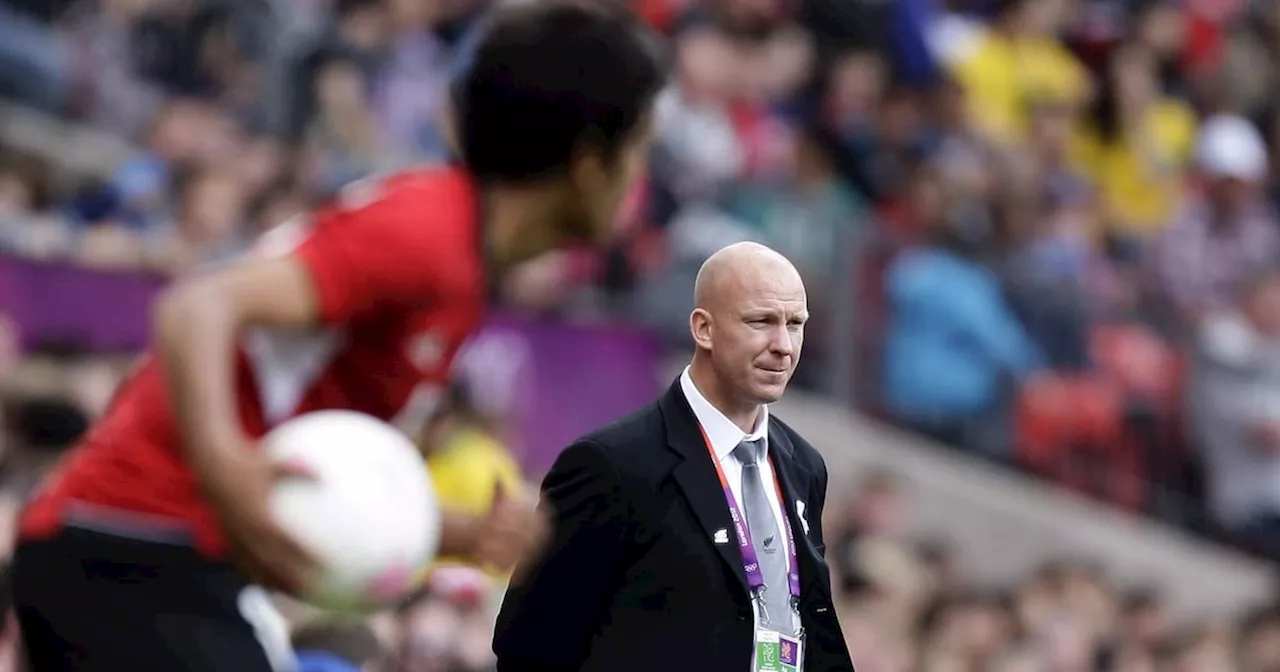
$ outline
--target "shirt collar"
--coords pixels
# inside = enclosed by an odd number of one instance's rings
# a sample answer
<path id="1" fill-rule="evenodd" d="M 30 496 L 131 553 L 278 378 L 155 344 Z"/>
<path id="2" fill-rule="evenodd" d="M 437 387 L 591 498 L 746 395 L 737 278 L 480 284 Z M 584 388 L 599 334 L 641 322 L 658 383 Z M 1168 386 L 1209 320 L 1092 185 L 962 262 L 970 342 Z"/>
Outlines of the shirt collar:
<path id="1" fill-rule="evenodd" d="M 723 460 L 742 442 L 748 440 L 753 441 L 767 438 L 768 405 L 762 405 L 755 429 L 749 434 L 745 433 L 719 410 L 713 406 L 697 388 L 691 378 L 689 366 L 685 368 L 680 378 L 681 388 L 697 420 L 705 432 L 717 459 Z"/>

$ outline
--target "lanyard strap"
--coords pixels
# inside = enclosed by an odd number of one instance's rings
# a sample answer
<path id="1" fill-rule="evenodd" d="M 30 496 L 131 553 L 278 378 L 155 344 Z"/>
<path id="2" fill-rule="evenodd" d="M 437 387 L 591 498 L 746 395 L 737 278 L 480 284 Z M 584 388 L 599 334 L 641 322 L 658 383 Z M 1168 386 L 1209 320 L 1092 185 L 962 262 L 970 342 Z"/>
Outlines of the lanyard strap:
<path id="1" fill-rule="evenodd" d="M 720 462 L 704 429 L 700 426 L 704 440 L 724 493 L 738 541 L 749 588 L 753 595 L 758 593 L 765 583 L 747 521 L 743 515 Z M 792 600 L 797 600 L 801 597 L 796 548 L 790 525 L 789 517 L 784 508 L 782 512 L 783 522 L 783 533 L 786 539 L 788 556 L 788 586 Z M 780 507 L 785 501 L 775 469 L 773 479 Z"/>

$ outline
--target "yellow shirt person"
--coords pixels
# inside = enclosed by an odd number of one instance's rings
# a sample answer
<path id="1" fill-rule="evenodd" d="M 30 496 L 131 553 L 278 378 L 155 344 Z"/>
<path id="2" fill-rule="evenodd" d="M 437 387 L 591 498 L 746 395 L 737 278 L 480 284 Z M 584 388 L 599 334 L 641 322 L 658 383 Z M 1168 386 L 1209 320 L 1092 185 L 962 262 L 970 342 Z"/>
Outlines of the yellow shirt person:
<path id="1" fill-rule="evenodd" d="M 442 439 L 439 445 L 428 453 L 426 461 L 440 505 L 444 508 L 462 513 L 480 516 L 486 514 L 492 507 L 496 493 L 500 491 L 512 493 L 525 488 L 525 477 L 516 461 L 499 441 L 482 430 L 464 424 L 449 431 Z M 465 564 L 461 559 L 442 557 L 437 560 L 437 564 Z"/>
<path id="2" fill-rule="evenodd" d="M 1073 105 L 1081 103 L 1089 92 L 1089 76 L 1083 65 L 1064 47 L 1050 36 L 1030 36 L 1013 38 L 994 30 L 988 30 L 976 45 L 952 65 L 951 74 L 965 91 L 969 102 L 971 115 L 986 136 L 1000 144 L 1015 144 L 1022 138 L 1027 126 L 1027 117 L 1031 102 L 1046 100 Z"/>
<path id="3" fill-rule="evenodd" d="M 1173 99 L 1165 99 L 1151 105 L 1135 132 L 1142 132 L 1145 137 L 1122 137 L 1108 143 L 1102 141 L 1094 131 L 1087 129 L 1081 133 L 1073 150 L 1075 162 L 1099 187 L 1103 205 L 1110 220 L 1119 231 L 1143 237 L 1157 233 L 1178 209 L 1181 191 L 1181 176 L 1192 152 L 1196 130 L 1196 114 L 1185 104 Z"/>
<path id="4" fill-rule="evenodd" d="M 1158 232 L 1179 208 L 1183 190 L 1183 173 L 1193 151 L 1197 122 L 1194 111 L 1184 102 L 1161 94 L 1158 76 L 1158 63 L 1150 53 L 1137 48 L 1123 49 L 1112 59 L 1106 81 L 1102 82 L 1093 112 L 1083 127 L 1073 152 L 1075 165 L 1088 175 L 1098 187 L 1107 218 L 1113 230 L 1138 238 L 1147 238 Z"/>

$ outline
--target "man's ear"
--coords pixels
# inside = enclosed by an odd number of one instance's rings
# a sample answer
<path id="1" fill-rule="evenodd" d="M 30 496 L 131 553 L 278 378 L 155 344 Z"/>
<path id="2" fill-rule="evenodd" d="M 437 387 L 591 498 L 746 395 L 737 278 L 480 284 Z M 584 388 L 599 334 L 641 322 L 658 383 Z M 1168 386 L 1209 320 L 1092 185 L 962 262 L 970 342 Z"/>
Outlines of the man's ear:
<path id="1" fill-rule="evenodd" d="M 705 309 L 698 308 L 693 311 L 690 316 L 690 333 L 696 345 L 701 349 L 710 350 L 712 341 L 712 319 L 709 313 Z"/>

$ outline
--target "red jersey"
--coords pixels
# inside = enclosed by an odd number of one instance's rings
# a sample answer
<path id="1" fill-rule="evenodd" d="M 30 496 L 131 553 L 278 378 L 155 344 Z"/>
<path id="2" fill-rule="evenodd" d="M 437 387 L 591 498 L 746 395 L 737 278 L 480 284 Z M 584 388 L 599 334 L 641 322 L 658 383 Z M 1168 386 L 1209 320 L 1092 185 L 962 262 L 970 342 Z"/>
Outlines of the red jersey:
<path id="1" fill-rule="evenodd" d="M 264 235 L 250 255 L 293 255 L 309 271 L 318 294 L 321 326 L 306 333 L 254 328 L 241 335 L 236 374 L 239 415 L 245 431 L 255 439 L 284 420 L 303 413 L 327 409 L 350 409 L 417 429 L 440 396 L 454 356 L 482 318 L 486 296 L 476 188 L 468 175 L 454 167 L 413 171 L 353 185 L 332 206 Z M 52 534 L 68 519 L 148 531 L 176 530 L 203 552 L 216 556 L 226 552 L 225 539 L 184 458 L 174 414 L 158 360 L 147 354 L 139 368 L 120 388 L 108 411 L 44 484 L 22 516 L 19 533 L 28 538 Z"/>

